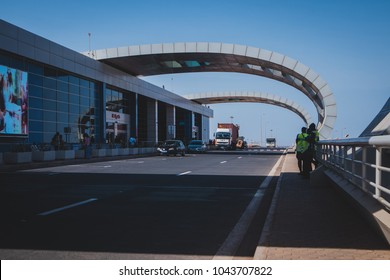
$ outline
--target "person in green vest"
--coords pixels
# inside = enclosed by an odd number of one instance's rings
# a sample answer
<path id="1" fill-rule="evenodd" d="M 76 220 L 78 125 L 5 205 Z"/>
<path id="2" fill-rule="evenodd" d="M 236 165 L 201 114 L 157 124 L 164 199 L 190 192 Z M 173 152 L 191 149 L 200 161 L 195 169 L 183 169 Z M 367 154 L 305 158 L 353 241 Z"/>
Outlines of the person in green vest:
<path id="1" fill-rule="evenodd" d="M 307 133 L 308 135 L 307 140 L 309 143 L 309 149 L 311 158 L 310 163 L 310 171 L 312 170 L 311 167 L 311 163 L 313 163 L 316 169 L 318 165 L 318 161 L 316 158 L 316 148 L 317 150 L 316 144 L 319 140 L 319 133 L 314 123 L 311 123 L 308 128 Z"/>
<path id="2" fill-rule="evenodd" d="M 303 167 L 304 159 L 304 155 L 306 151 L 307 151 L 309 147 L 309 143 L 306 139 L 308 136 L 306 127 L 302 127 L 301 129 L 301 133 L 296 136 L 296 156 L 298 163 L 298 167 L 301 175 L 305 174 L 304 173 L 304 165 Z"/>

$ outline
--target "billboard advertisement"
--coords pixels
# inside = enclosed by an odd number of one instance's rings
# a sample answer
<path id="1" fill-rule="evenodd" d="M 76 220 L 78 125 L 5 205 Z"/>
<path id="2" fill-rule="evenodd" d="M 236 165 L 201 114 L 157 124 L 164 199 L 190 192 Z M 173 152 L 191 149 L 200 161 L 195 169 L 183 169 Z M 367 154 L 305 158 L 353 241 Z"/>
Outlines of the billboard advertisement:
<path id="1" fill-rule="evenodd" d="M 28 76 L 27 72 L 0 65 L 0 136 L 27 136 L 28 132 L 27 104 L 28 100 Z"/>

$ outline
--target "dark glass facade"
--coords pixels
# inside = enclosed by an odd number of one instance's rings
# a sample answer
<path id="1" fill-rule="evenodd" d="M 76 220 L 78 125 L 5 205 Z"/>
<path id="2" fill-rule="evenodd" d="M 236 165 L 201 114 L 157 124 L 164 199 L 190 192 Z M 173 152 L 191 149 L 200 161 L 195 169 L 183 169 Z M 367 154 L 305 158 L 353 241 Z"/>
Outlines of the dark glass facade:
<path id="1" fill-rule="evenodd" d="M 2 52 L 0 55 L 0 64 L 9 67 L 15 68 L 24 71 L 28 73 L 28 90 L 29 94 L 28 107 L 29 130 L 28 139 L 28 143 L 50 143 L 53 136 L 57 132 L 63 135 L 63 139 L 69 143 L 78 143 L 82 140 L 84 132 L 97 139 L 101 138 L 102 109 L 100 104 L 102 104 L 102 85 L 101 83 L 76 76 L 58 69 L 7 54 Z M 8 137 L 7 141 L 11 141 Z"/>

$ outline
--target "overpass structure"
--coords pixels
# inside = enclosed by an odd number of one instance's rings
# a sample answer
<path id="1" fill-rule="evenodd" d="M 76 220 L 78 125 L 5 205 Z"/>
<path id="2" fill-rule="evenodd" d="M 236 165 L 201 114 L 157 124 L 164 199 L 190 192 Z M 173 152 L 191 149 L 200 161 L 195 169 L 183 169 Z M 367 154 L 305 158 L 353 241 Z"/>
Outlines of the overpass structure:
<path id="1" fill-rule="evenodd" d="M 310 114 L 301 106 L 288 99 L 270 94 L 257 92 L 217 92 L 213 93 L 202 93 L 183 96 L 186 98 L 201 104 L 214 104 L 219 103 L 242 102 L 247 102 L 262 103 L 269 104 L 281 107 L 289 110 L 293 112 L 299 116 L 303 120 L 306 125 L 308 125 L 312 122 Z"/>
<path id="2" fill-rule="evenodd" d="M 191 42 L 187 43 L 173 43 L 153 44 L 104 49 L 92 51 L 85 54 L 134 76 L 143 76 L 195 72 L 232 72 L 250 74 L 269 78 L 289 85 L 297 89 L 307 96 L 315 106 L 318 116 L 318 121 L 317 125 L 321 139 L 329 139 L 331 135 L 337 115 L 336 108 L 336 103 L 332 92 L 326 81 L 312 69 L 296 60 L 279 53 L 263 49 L 241 45 L 221 43 L 199 42 Z"/>

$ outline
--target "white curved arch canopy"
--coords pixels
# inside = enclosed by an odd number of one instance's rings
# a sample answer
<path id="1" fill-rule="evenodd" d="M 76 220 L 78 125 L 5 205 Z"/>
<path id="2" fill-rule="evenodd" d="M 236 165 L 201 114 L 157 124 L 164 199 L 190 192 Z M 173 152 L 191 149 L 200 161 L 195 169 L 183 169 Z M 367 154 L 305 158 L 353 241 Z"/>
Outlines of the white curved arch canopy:
<path id="1" fill-rule="evenodd" d="M 330 138 L 337 115 L 336 110 L 336 103 L 332 92 L 327 83 L 312 69 L 298 61 L 279 53 L 263 49 L 247 46 L 232 44 L 200 42 L 192 42 L 190 43 L 172 43 L 143 45 L 97 50 L 87 54 L 98 60 L 132 75 L 139 76 L 194 72 L 232 72 L 252 74 L 269 78 L 285 83 L 296 88 L 306 95 L 313 102 L 318 114 L 318 128 L 322 139 Z"/>
<path id="2" fill-rule="evenodd" d="M 304 108 L 296 104 L 292 101 L 282 97 L 277 96 L 270 94 L 255 92 L 215 92 L 211 93 L 202 93 L 189 95 L 185 95 L 184 97 L 191 100 L 201 104 L 212 104 L 221 103 L 240 102 L 244 102 L 263 103 L 278 106 L 289 110 L 293 112 L 299 116 L 304 122 L 308 126 L 312 122 L 310 114 L 304 110 Z"/>

